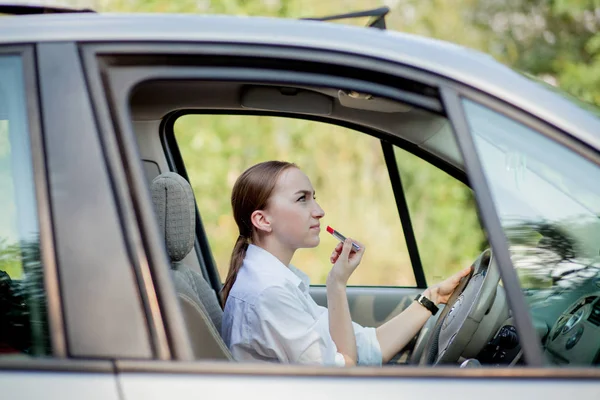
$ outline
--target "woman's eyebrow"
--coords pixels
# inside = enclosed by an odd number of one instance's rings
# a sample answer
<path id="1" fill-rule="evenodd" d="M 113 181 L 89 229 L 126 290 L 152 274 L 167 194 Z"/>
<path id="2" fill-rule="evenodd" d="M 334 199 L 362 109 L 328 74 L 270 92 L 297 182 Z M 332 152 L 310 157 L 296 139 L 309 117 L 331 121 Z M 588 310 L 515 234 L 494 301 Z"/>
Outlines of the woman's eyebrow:
<path id="1" fill-rule="evenodd" d="M 311 194 L 313 195 L 317 192 L 310 190 L 299 190 L 293 195 L 302 194 L 311 195 Z"/>

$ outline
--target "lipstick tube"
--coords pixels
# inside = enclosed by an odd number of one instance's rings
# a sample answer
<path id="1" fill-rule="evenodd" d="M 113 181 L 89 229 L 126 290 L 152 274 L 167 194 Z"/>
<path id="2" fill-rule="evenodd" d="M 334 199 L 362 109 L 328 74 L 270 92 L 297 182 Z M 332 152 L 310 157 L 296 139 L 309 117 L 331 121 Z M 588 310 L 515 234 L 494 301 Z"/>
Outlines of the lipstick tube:
<path id="1" fill-rule="evenodd" d="M 337 239 L 342 242 L 346 241 L 346 237 L 339 232 L 335 230 L 331 227 L 327 225 L 327 232 L 328 232 Z M 354 242 L 352 242 L 352 246 L 355 251 L 359 251 L 360 250 L 360 246 Z"/>

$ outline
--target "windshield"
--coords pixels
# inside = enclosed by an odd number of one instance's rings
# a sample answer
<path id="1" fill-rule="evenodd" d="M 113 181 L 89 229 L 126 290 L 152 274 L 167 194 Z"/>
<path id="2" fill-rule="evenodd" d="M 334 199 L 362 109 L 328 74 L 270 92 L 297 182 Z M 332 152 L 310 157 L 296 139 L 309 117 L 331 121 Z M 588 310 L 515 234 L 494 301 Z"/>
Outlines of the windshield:
<path id="1" fill-rule="evenodd" d="M 593 162 L 563 145 L 507 117 L 469 100 L 464 100 L 465 111 L 500 220 L 511 250 L 512 261 L 529 304 L 529 311 L 543 344 L 547 358 L 553 364 L 576 366 L 600 365 L 600 339 L 596 333 L 600 327 L 600 168 Z"/>
<path id="2" fill-rule="evenodd" d="M 484 168 L 489 181 L 498 213 L 513 252 L 513 263 L 517 269 L 523 288 L 550 288 L 561 289 L 580 285 L 583 280 L 596 276 L 600 253 L 600 169 L 590 161 L 530 129 L 480 105 L 466 101 L 465 106 Z"/>

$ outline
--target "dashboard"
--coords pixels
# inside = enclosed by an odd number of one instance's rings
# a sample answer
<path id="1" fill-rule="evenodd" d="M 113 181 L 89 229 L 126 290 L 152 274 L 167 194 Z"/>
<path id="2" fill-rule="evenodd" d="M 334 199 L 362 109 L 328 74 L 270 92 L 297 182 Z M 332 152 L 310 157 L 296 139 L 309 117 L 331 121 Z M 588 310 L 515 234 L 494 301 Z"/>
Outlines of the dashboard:
<path id="1" fill-rule="evenodd" d="M 550 331 L 545 343 L 545 352 L 550 361 L 555 364 L 592 365 L 600 363 L 600 292 L 584 295 L 569 306 L 559 317 Z"/>

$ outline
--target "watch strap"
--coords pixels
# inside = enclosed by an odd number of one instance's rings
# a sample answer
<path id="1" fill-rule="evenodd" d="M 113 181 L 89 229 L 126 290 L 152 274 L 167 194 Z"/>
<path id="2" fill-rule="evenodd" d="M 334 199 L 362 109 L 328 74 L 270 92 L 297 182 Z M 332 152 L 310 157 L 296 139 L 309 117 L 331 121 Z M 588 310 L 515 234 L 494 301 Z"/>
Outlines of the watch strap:
<path id="1" fill-rule="evenodd" d="M 431 312 L 433 314 L 431 315 L 436 315 L 439 309 L 432 301 L 422 294 L 420 294 L 416 296 L 414 300 L 416 301 Z"/>

